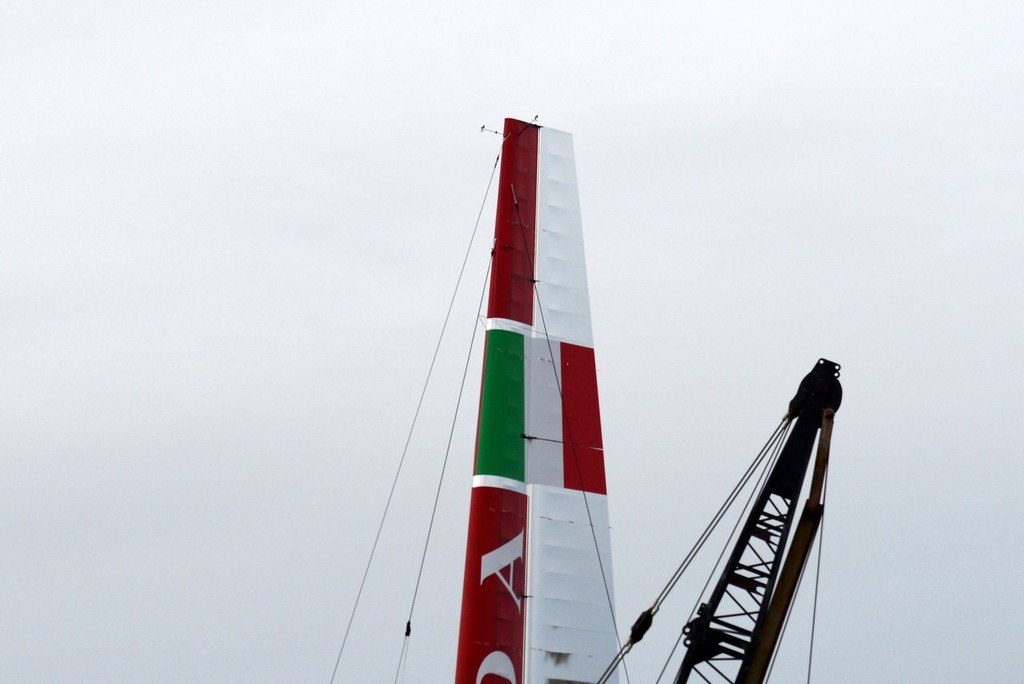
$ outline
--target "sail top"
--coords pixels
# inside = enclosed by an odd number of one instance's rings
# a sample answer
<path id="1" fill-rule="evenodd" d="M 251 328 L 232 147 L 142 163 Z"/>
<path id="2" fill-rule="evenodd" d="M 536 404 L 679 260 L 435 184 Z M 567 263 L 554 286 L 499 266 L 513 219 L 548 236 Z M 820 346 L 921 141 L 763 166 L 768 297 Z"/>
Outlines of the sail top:
<path id="1" fill-rule="evenodd" d="M 513 328 L 519 323 L 556 340 L 593 348 L 589 299 L 572 137 L 567 133 L 510 119 L 506 121 L 505 139 L 502 150 L 503 161 L 499 181 L 494 260 L 487 317 Z"/>

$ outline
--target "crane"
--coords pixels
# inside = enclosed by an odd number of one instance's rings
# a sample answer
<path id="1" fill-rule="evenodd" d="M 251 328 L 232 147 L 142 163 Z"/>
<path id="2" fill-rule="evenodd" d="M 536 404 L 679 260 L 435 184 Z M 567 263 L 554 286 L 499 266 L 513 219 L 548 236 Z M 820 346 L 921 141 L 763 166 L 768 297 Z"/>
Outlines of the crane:
<path id="1" fill-rule="evenodd" d="M 794 422 L 777 460 L 748 515 L 713 591 L 684 629 L 686 651 L 674 684 L 692 681 L 755 684 L 763 682 L 823 514 L 823 492 L 834 416 L 841 402 L 840 365 L 822 358 L 801 383 L 786 415 Z M 795 526 L 796 500 L 802 489 L 818 432 L 821 432 L 807 501 Z"/>

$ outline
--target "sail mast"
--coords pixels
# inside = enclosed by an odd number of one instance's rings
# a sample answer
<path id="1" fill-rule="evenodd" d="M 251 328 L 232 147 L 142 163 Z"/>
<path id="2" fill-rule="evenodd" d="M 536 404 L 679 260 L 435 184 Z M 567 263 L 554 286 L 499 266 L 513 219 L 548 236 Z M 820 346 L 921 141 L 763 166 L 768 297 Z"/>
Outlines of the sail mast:
<path id="1" fill-rule="evenodd" d="M 570 134 L 510 119 L 505 121 L 472 495 L 471 502 L 456 684 L 487 684 L 503 680 L 519 684 L 550 681 L 594 681 L 617 650 L 612 609 L 610 549 L 602 443 L 589 304 L 572 139 Z"/>

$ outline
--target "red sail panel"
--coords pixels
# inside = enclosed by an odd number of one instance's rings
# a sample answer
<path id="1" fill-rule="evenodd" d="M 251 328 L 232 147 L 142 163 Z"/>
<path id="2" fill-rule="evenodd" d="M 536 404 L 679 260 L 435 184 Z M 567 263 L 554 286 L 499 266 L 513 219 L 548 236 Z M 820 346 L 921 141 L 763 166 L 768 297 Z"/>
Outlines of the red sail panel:
<path id="1" fill-rule="evenodd" d="M 525 494 L 495 487 L 478 486 L 472 489 L 470 517 L 455 684 L 498 684 L 522 682 L 525 575 L 525 537 L 527 498 Z"/>
<path id="2" fill-rule="evenodd" d="M 561 347 L 564 480 L 565 488 L 606 495 L 606 486 L 594 349 L 563 342 Z"/>
<path id="3" fill-rule="evenodd" d="M 472 491 L 455 684 L 519 684 L 523 682 L 527 525 L 528 510 L 524 469 L 525 371 L 523 331 L 488 330 L 479 420 L 474 487 Z M 537 183 L 538 127 L 507 118 L 502 153 L 488 309 L 488 318 L 517 322 L 528 327 L 533 325 Z"/>
<path id="4" fill-rule="evenodd" d="M 537 170 L 538 127 L 512 119 L 506 119 L 498 193 L 494 251 L 487 317 L 517 321 L 530 326 L 533 322 L 534 297 L 533 293 Z"/>

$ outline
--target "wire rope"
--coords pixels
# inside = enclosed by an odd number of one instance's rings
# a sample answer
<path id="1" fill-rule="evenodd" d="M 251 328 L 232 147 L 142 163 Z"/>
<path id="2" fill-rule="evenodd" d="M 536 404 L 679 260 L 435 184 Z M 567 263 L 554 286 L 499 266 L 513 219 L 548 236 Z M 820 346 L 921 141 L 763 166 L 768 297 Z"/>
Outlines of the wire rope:
<path id="1" fill-rule="evenodd" d="M 725 554 L 731 547 L 731 540 L 735 538 L 739 525 L 747 516 L 755 498 L 760 491 L 768 475 L 779 457 L 786 432 L 781 435 L 774 443 L 774 447 L 771 451 L 772 455 L 767 460 L 765 467 L 761 469 L 760 474 L 730 532 L 728 537 L 691 610 L 686 624 L 693 620 L 694 616 L 714 577 L 718 576 Z M 681 630 L 680 635 L 668 656 L 656 684 L 660 681 L 685 633 Z M 765 456 L 769 452 L 767 449 L 760 452 L 753 465 L 755 470 L 759 467 Z M 698 675 L 704 678 L 700 672 L 695 670 Z"/>
<path id="2" fill-rule="evenodd" d="M 698 541 L 679 567 L 656 601 L 656 605 L 660 605 L 674 588 L 694 557 L 720 522 L 725 513 L 731 506 L 761 462 L 771 450 L 774 444 L 780 440 L 788 427 L 788 419 L 783 419 L 753 461 L 717 512 L 712 521 L 705 529 Z"/>
<path id="3" fill-rule="evenodd" d="M 827 469 L 822 492 L 822 516 L 819 526 L 820 531 L 817 537 L 818 548 L 817 550 L 816 569 L 814 581 L 815 585 L 812 607 L 812 619 L 808 661 L 807 681 L 810 682 L 811 664 L 813 654 L 818 592 L 820 577 L 821 556 L 824 530 L 824 506 L 827 481 Z M 787 609 L 776 645 L 771 657 L 765 678 L 766 683 L 769 679 L 774 667 L 780 646 L 794 608 L 795 602 L 791 602 Z M 794 596 L 798 594 L 805 575 L 806 565 L 800 569 L 794 592 Z"/>
<path id="4" fill-rule="evenodd" d="M 408 644 L 411 634 L 411 626 L 413 614 L 421 582 L 430 540 L 436 517 L 437 509 L 441 494 L 444 477 L 449 459 L 460 407 L 464 393 L 477 332 L 479 318 L 487 288 L 487 281 L 490 271 L 488 267 L 479 299 L 477 314 L 474 324 L 464 366 L 463 373 L 457 398 L 455 411 L 452 420 L 440 474 L 438 480 L 432 509 L 425 541 L 420 560 L 417 577 L 411 602 L 403 642 Z M 404 648 L 407 657 L 407 645 Z M 396 684 L 399 678 L 396 673 Z"/>
<path id="5" fill-rule="evenodd" d="M 775 646 L 770 658 L 768 666 L 765 675 L 765 682 L 769 681 L 775 665 L 781 643 L 784 637 L 792 615 L 795 602 L 791 602 L 787 607 Z M 797 579 L 794 595 L 798 594 L 804 577 L 804 568 L 801 569 Z"/>
<path id="6" fill-rule="evenodd" d="M 751 476 L 760 469 L 760 473 L 717 559 L 689 614 L 687 624 L 692 620 L 713 579 L 717 574 L 726 552 L 731 546 L 730 542 L 735 536 L 741 522 L 745 519 L 753 502 L 778 459 L 791 423 L 784 418 L 760 451 L 734 488 L 733 492 L 719 510 L 717 516 L 705 531 L 716 529 L 725 511 L 732 507 L 738 493 L 744 489 Z M 666 659 L 656 682 L 660 682 L 686 632 L 682 630 Z M 695 556 L 701 549 L 697 548 L 690 553 Z M 707 540 L 707 536 L 699 542 L 702 546 Z M 762 469 L 761 463 L 766 463 Z"/>
<path id="7" fill-rule="evenodd" d="M 672 648 L 668 655 L 656 680 L 655 679 L 655 684 L 659 683 L 665 674 L 672 659 L 686 632 L 681 629 L 679 635 L 674 643 Z"/>
<path id="8" fill-rule="evenodd" d="M 747 518 L 755 500 L 779 458 L 785 438 L 791 423 L 786 425 L 787 430 L 776 440 L 764 467 L 760 469 L 760 474 L 736 520 L 718 557 L 689 615 L 687 622 L 694 618 L 702 599 L 705 595 L 713 579 L 721 574 L 723 560 L 727 551 L 731 549 L 732 543 L 742 522 Z M 767 451 L 760 453 L 755 464 L 755 469 L 759 466 Z"/>
<path id="9" fill-rule="evenodd" d="M 408 635 L 403 640 L 401 652 L 398 661 L 398 665 L 395 676 L 395 683 L 397 684 L 400 679 L 404 679 L 405 665 L 407 663 L 408 651 Z"/>
<path id="10" fill-rule="evenodd" d="M 820 584 L 820 578 L 821 566 L 824 542 L 825 526 L 825 504 L 827 493 L 827 468 L 826 468 L 822 490 L 822 507 L 820 525 L 820 529 L 818 537 L 818 550 L 816 562 L 815 584 L 812 608 L 812 616 L 810 642 L 808 657 L 807 680 L 808 684 L 810 684 L 814 651 L 816 628 L 816 622 Z"/>
<path id="11" fill-rule="evenodd" d="M 363 573 L 352 609 L 349 616 L 330 679 L 331 684 L 335 681 L 341 661 L 379 543 L 384 525 L 393 500 L 399 478 L 407 456 L 412 437 L 436 363 L 440 349 L 466 268 L 472 248 L 500 159 L 500 150 L 495 159 L 478 213 L 456 282 L 432 356 L 394 477 L 392 481 L 385 505 Z"/>
<path id="12" fill-rule="evenodd" d="M 759 464 L 782 438 L 789 426 L 789 418 L 785 416 L 765 443 L 699 537 L 650 607 L 643 612 L 635 625 L 634 630 L 645 618 L 649 621 L 653 618 L 710 536 L 717 527 L 725 513 L 729 509 L 752 475 L 756 471 Z M 602 674 L 596 684 L 604 684 L 639 639 L 634 640 L 632 635 Z"/>

